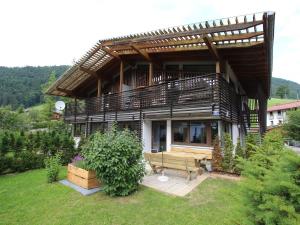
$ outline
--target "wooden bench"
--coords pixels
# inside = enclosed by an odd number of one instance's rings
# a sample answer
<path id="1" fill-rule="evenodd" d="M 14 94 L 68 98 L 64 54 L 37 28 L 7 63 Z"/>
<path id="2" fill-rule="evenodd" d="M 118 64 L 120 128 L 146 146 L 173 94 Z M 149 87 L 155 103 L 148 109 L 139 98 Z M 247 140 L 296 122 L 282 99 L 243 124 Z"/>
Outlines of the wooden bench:
<path id="1" fill-rule="evenodd" d="M 157 173 L 157 169 L 162 169 L 167 168 L 172 169 L 183 170 L 187 172 L 187 179 L 191 181 L 191 176 L 192 172 L 196 172 L 198 175 L 199 169 L 199 165 L 195 159 L 196 158 L 190 157 L 186 157 L 178 156 L 167 154 L 163 154 L 161 152 L 157 153 L 144 153 L 144 157 L 146 161 L 148 161 L 154 173 Z"/>

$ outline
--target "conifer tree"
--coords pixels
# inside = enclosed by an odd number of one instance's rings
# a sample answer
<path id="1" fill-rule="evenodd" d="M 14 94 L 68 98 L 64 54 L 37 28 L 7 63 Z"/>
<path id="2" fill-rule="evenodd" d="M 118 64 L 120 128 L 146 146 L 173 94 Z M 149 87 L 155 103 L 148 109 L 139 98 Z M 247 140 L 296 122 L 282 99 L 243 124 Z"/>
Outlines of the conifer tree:
<path id="1" fill-rule="evenodd" d="M 224 153 L 223 164 L 222 164 L 224 171 L 230 172 L 232 171 L 233 163 L 233 148 L 234 148 L 231 137 L 229 133 L 225 133 L 224 138 Z"/>
<path id="2" fill-rule="evenodd" d="M 212 155 L 212 167 L 213 171 L 222 171 L 222 160 L 223 162 L 221 147 L 220 149 L 220 144 L 218 136 L 217 135 L 214 141 L 214 147 Z"/>

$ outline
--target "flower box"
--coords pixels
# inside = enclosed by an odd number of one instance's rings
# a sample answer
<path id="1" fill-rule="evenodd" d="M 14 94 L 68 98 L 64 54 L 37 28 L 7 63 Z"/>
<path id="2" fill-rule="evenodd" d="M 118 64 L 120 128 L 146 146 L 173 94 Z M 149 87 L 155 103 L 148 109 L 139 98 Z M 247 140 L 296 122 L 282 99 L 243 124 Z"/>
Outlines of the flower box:
<path id="1" fill-rule="evenodd" d="M 67 179 L 72 183 L 84 188 L 89 189 L 96 188 L 100 186 L 100 184 L 99 180 L 97 180 L 95 171 L 87 170 L 77 167 L 72 164 L 68 164 L 68 170 Z"/>

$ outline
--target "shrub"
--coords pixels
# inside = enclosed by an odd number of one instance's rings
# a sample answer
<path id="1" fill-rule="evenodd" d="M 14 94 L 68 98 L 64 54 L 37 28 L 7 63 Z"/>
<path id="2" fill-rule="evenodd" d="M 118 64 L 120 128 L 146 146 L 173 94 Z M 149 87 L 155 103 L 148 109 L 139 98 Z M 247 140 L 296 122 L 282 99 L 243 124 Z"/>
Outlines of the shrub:
<path id="1" fill-rule="evenodd" d="M 247 134 L 246 139 L 245 153 L 245 157 L 248 158 L 256 151 L 256 147 L 255 146 L 259 144 L 259 142 L 258 135 L 252 133 L 248 133 L 250 134 Z"/>
<path id="2" fill-rule="evenodd" d="M 212 167 L 213 171 L 222 171 L 222 160 L 223 162 L 222 152 L 220 146 L 220 144 L 218 136 L 217 135 L 214 141 L 214 149 L 212 155 Z"/>
<path id="3" fill-rule="evenodd" d="M 61 155 L 62 154 L 58 153 L 55 156 L 51 156 L 45 159 L 45 164 L 47 172 L 47 179 L 48 183 L 50 183 L 54 182 L 58 180 L 59 171 L 61 166 Z"/>
<path id="4" fill-rule="evenodd" d="M 232 172 L 233 164 L 233 147 L 234 149 L 233 143 L 231 137 L 229 133 L 225 133 L 224 138 L 224 153 L 222 165 L 224 171 L 231 172 Z"/>
<path id="5" fill-rule="evenodd" d="M 295 153 L 290 150 L 284 148 L 282 138 L 278 133 L 271 132 L 264 137 L 263 144 L 257 147 L 248 160 L 241 160 L 242 175 L 246 178 L 242 180 L 241 186 L 241 190 L 245 198 L 245 203 L 248 207 L 249 216 L 251 216 L 257 224 L 299 224 L 300 218 L 300 203 L 299 199 L 300 193 L 300 171 L 300 157 Z"/>
<path id="6" fill-rule="evenodd" d="M 239 166 L 240 159 L 241 159 L 245 158 L 245 154 L 244 149 L 241 145 L 240 138 L 238 138 L 238 140 L 235 150 L 235 152 L 233 164 L 233 171 L 238 174 L 240 174 L 241 170 L 241 168 Z"/>
<path id="7" fill-rule="evenodd" d="M 6 173 L 6 172 L 10 171 L 12 164 L 12 158 L 7 156 L 0 156 L 0 174 Z"/>
<path id="8" fill-rule="evenodd" d="M 138 185 L 145 173 L 144 166 L 142 159 L 142 145 L 137 136 L 128 130 L 121 131 L 117 130 L 115 124 L 112 129 L 112 130 L 103 134 L 99 132 L 94 134 L 84 147 L 83 155 L 89 167 L 96 171 L 97 177 L 102 181 L 104 192 L 111 196 L 126 196 L 137 190 Z"/>
<path id="9" fill-rule="evenodd" d="M 295 111 L 292 111 L 288 112 L 288 120 L 286 124 L 284 124 L 284 129 L 287 133 L 287 135 L 291 138 L 295 140 L 300 141 L 300 111 L 299 109 Z"/>

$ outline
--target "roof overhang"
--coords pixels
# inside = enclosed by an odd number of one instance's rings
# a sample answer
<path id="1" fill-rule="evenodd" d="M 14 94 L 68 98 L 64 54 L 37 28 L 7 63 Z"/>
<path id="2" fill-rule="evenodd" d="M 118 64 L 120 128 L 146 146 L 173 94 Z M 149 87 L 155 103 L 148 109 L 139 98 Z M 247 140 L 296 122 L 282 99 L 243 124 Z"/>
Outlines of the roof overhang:
<path id="1" fill-rule="evenodd" d="M 244 83 L 248 84 L 247 80 L 256 79 L 255 77 L 263 77 L 263 88 L 267 97 L 270 95 L 270 85 L 272 73 L 272 64 L 275 12 L 265 12 L 248 15 L 221 19 L 163 29 L 116 38 L 109 39 L 100 41 L 66 72 L 47 90 L 47 94 L 61 96 L 75 96 L 74 91 L 83 83 L 89 79 L 93 79 L 98 77 L 101 70 L 109 63 L 113 63 L 129 55 L 142 55 L 146 60 L 151 61 L 151 55 L 162 53 L 196 51 L 217 51 L 231 63 L 233 63 L 233 70 L 246 78 Z M 246 53 L 253 54 L 251 59 Z"/>

